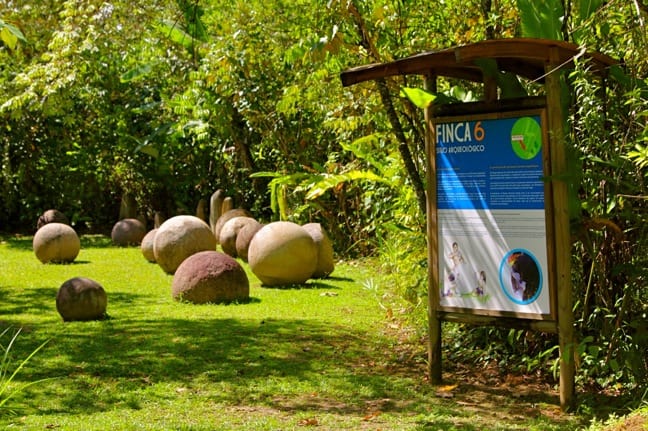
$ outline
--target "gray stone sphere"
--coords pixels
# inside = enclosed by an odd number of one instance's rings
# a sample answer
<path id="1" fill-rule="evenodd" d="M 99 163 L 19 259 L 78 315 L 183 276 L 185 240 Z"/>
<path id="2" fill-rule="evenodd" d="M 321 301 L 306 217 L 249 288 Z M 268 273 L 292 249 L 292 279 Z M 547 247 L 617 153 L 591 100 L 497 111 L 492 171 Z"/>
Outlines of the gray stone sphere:
<path id="1" fill-rule="evenodd" d="M 155 263 L 156 262 L 155 258 L 154 247 L 154 241 L 157 229 L 152 229 L 145 235 L 141 242 L 140 246 L 142 253 L 146 260 L 150 262 Z"/>
<path id="2" fill-rule="evenodd" d="M 154 242 L 154 252 L 155 260 L 158 264 L 166 273 L 173 274 L 183 261 L 190 256 L 198 252 L 208 250 L 215 251 L 216 247 L 216 240 L 213 233 L 206 222 L 194 216 L 186 215 L 179 215 L 171 218 L 165 221 L 158 229 L 155 235 Z"/>
<path id="3" fill-rule="evenodd" d="M 37 231 L 33 239 L 33 249 L 37 258 L 43 263 L 65 263 L 74 262 L 80 251 L 80 239 L 73 228 L 65 224 L 55 222 L 46 224 Z"/>
<path id="4" fill-rule="evenodd" d="M 291 222 L 281 221 L 268 224 L 261 228 L 253 237 L 248 250 L 248 261 L 251 269 L 264 285 L 270 286 L 296 284 L 302 284 L 310 278 L 316 269 L 317 261 L 317 247 L 311 236 L 303 227 Z"/>
<path id="5" fill-rule="evenodd" d="M 37 220 L 37 230 L 49 223 L 60 223 L 64 224 L 69 225 L 69 221 L 65 214 L 60 211 L 56 209 L 49 209 L 44 212 Z"/>
<path id="6" fill-rule="evenodd" d="M 102 286 L 94 280 L 83 277 L 75 277 L 64 282 L 60 287 L 57 293 L 56 300 L 56 306 L 57 310 L 62 317 L 64 321 L 76 321 L 99 320 L 106 317 L 107 299 L 106 293 Z"/>
<path id="7" fill-rule="evenodd" d="M 236 249 L 237 257 L 244 261 L 244 262 L 248 262 L 248 251 L 250 243 L 255 234 L 264 226 L 258 222 L 256 223 L 249 223 L 243 226 L 239 231 L 236 237 Z"/>
<path id="8" fill-rule="evenodd" d="M 334 271 L 334 253 L 332 243 L 326 232 L 322 227 L 320 223 L 309 223 L 302 226 L 312 237 L 318 249 L 318 255 L 316 268 L 312 276 L 314 278 L 322 278 L 326 277 Z"/>
<path id="9" fill-rule="evenodd" d="M 250 217 L 240 216 L 231 219 L 225 223 L 220 231 L 219 242 L 224 253 L 225 253 L 235 258 L 238 256 L 236 246 L 236 239 L 241 229 L 248 224 L 259 224 L 257 221 Z"/>
<path id="10" fill-rule="evenodd" d="M 218 251 L 202 251 L 192 255 L 182 262 L 174 274 L 172 285 L 172 295 L 175 300 L 191 302 L 195 304 L 214 303 L 227 303 L 237 301 L 245 301 L 249 299 L 249 281 L 244 269 L 234 258 Z"/>
<path id="11" fill-rule="evenodd" d="M 118 221 L 113 227 L 111 233 L 111 237 L 113 244 L 122 247 L 140 245 L 146 233 L 146 227 L 140 220 L 133 218 L 126 218 Z"/>

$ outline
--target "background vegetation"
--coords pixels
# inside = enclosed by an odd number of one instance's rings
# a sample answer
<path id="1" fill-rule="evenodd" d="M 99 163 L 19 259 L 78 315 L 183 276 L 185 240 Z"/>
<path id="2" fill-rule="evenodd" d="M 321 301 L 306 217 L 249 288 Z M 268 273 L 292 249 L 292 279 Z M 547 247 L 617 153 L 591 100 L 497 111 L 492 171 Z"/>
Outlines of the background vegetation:
<path id="1" fill-rule="evenodd" d="M 645 397 L 648 365 L 647 247 L 648 86 L 647 33 L 648 7 L 640 0 L 556 0 L 546 1 L 480 0 L 431 2 L 419 0 L 242 1 L 158 0 L 123 1 L 79 0 L 26 2 L 10 0 L 0 5 L 0 228 L 5 231 L 33 232 L 36 217 L 50 207 L 67 213 L 77 231 L 108 231 L 119 215 L 120 201 L 131 198 L 150 225 L 155 211 L 170 215 L 192 212 L 219 187 L 262 220 L 284 218 L 299 222 L 320 221 L 331 235 L 340 256 L 379 255 L 392 283 L 411 304 L 409 316 L 414 322 L 424 320 L 425 288 L 425 245 L 422 201 L 424 156 L 421 112 L 399 96 L 402 86 L 421 86 L 414 78 L 399 78 L 342 89 L 338 74 L 347 68 L 491 38 L 526 36 L 566 40 L 623 60 L 604 83 L 592 81 L 584 63 L 564 78 L 572 108 L 569 117 L 573 189 L 574 293 L 579 338 L 579 385 Z M 459 328 L 462 342 L 448 348 L 453 359 L 517 367 L 552 377 L 556 359 L 555 340 L 543 334 L 487 328 Z M 443 81 L 439 90 L 460 101 L 478 98 L 480 89 Z M 531 83 L 523 83 L 530 93 L 540 91 Z"/>

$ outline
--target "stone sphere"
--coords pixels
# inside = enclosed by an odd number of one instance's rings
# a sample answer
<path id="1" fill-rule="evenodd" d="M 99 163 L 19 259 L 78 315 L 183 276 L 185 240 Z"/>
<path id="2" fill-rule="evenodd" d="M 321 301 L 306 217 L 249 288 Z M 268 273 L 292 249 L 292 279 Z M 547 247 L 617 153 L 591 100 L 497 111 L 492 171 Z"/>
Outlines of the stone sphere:
<path id="1" fill-rule="evenodd" d="M 236 238 L 236 249 L 237 257 L 241 259 L 245 262 L 249 261 L 248 260 L 248 251 L 250 243 L 255 234 L 263 227 L 263 224 L 258 222 L 254 223 L 249 223 L 243 226 L 239 231 Z"/>
<path id="2" fill-rule="evenodd" d="M 207 223 L 197 217 L 188 215 L 179 215 L 171 218 L 165 221 L 158 229 L 155 235 L 154 242 L 154 252 L 155 260 L 166 273 L 173 274 L 182 262 L 184 260 L 195 253 L 208 250 L 215 251 L 216 247 L 216 240 L 212 232 Z"/>
<path id="3" fill-rule="evenodd" d="M 146 233 L 146 227 L 140 220 L 133 218 L 126 218 L 115 223 L 111 232 L 111 238 L 114 245 L 125 247 L 125 246 L 140 245 Z"/>
<path id="4" fill-rule="evenodd" d="M 56 209 L 49 209 L 40 216 L 37 221 L 37 230 L 49 223 L 60 223 L 64 224 L 69 225 L 69 221 L 65 214 L 60 211 Z"/>
<path id="5" fill-rule="evenodd" d="M 214 235 L 218 241 L 220 238 L 220 232 L 225 223 L 226 223 L 233 218 L 238 217 L 252 217 L 250 211 L 240 208 L 233 208 L 235 209 L 230 209 L 223 212 L 218 219 L 213 229 Z M 229 198 L 225 198 L 226 201 Z"/>
<path id="6" fill-rule="evenodd" d="M 253 237 L 248 250 L 248 261 L 251 269 L 264 285 L 272 286 L 276 285 L 301 284 L 308 280 L 315 271 L 317 263 L 317 247 L 311 236 L 303 227 L 291 222 L 281 221 L 268 224 L 261 228 Z"/>
<path id="7" fill-rule="evenodd" d="M 326 232 L 322 227 L 320 223 L 309 223 L 302 226 L 312 237 L 318 249 L 318 255 L 316 268 L 312 276 L 314 278 L 324 278 L 334 271 L 334 256 L 332 243 Z"/>
<path id="8" fill-rule="evenodd" d="M 235 301 L 244 301 L 249 299 L 249 281 L 244 269 L 234 258 L 218 251 L 204 251 L 193 254 L 183 261 L 176 271 L 172 283 L 172 295 L 174 299 L 198 304 L 211 303 L 227 303 Z"/>
<path id="9" fill-rule="evenodd" d="M 33 239 L 33 249 L 37 258 L 43 263 L 65 263 L 74 261 L 80 252 L 80 241 L 78 236 L 73 228 L 65 224 L 55 222 L 46 224 L 37 231 Z"/>
<path id="10" fill-rule="evenodd" d="M 238 234 L 242 228 L 248 224 L 254 223 L 255 224 L 259 224 L 257 221 L 250 217 L 241 216 L 235 217 L 229 220 L 225 223 L 220 231 L 219 242 L 224 253 L 236 258 L 237 257 L 236 242 Z"/>
<path id="11" fill-rule="evenodd" d="M 98 320 L 106 317 L 107 297 L 106 292 L 100 284 L 93 280 L 83 277 L 75 277 L 64 282 L 58 290 L 56 298 L 56 304 L 57 310 L 62 317 L 64 321 L 77 321 Z"/>
<path id="12" fill-rule="evenodd" d="M 141 242 L 141 246 L 140 246 L 142 253 L 146 260 L 150 262 L 155 263 L 156 262 L 155 258 L 154 247 L 154 241 L 157 229 L 152 229 L 145 235 Z"/>

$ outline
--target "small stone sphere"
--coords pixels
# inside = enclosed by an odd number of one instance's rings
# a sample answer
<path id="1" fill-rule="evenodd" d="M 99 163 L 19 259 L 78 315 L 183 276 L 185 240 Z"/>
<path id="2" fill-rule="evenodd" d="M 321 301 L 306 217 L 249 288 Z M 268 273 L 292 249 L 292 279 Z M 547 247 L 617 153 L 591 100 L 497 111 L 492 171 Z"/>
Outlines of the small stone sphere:
<path id="1" fill-rule="evenodd" d="M 258 223 L 251 223 L 247 224 L 240 229 L 236 237 L 236 249 L 237 257 L 246 262 L 248 261 L 248 251 L 250 243 L 255 234 L 263 227 L 263 224 L 256 222 Z"/>
<path id="2" fill-rule="evenodd" d="M 175 300 L 191 302 L 195 304 L 216 303 L 227 303 L 235 301 L 245 301 L 249 299 L 249 281 L 244 269 L 234 258 L 218 251 L 203 251 L 194 254 L 183 261 L 174 274 L 172 285 L 172 295 Z"/>
<path id="3" fill-rule="evenodd" d="M 233 209 L 229 209 L 223 212 L 218 219 L 215 224 L 213 229 L 214 235 L 218 241 L 220 238 L 220 232 L 225 223 L 226 223 L 233 218 L 238 217 L 252 217 L 250 211 L 240 208 L 235 208 Z"/>
<path id="4" fill-rule="evenodd" d="M 150 262 L 155 263 L 156 262 L 155 258 L 154 249 L 154 241 L 157 229 L 152 229 L 145 235 L 141 242 L 141 249 L 142 253 L 146 260 Z"/>
<path id="5" fill-rule="evenodd" d="M 325 278 L 334 271 L 334 255 L 332 243 L 326 232 L 322 227 L 320 223 L 309 223 L 302 226 L 310 234 L 318 248 L 317 266 L 312 276 L 314 278 Z"/>
<path id="6" fill-rule="evenodd" d="M 171 218 L 165 221 L 158 229 L 155 235 L 154 242 L 154 252 L 155 260 L 164 271 L 169 274 L 173 274 L 182 262 L 184 260 L 195 253 L 207 250 L 216 251 L 216 240 L 213 233 L 207 223 L 197 217 L 188 215 L 179 215 Z"/>
<path id="7" fill-rule="evenodd" d="M 49 223 L 60 223 L 64 224 L 69 225 L 69 221 L 65 214 L 60 211 L 56 209 L 49 209 L 44 212 L 37 220 L 37 230 Z"/>
<path id="8" fill-rule="evenodd" d="M 248 224 L 254 223 L 255 224 L 259 224 L 257 221 L 250 217 L 240 216 L 231 219 L 225 223 L 220 231 L 219 242 L 224 253 L 225 253 L 235 258 L 237 257 L 236 242 L 238 234 L 242 228 Z"/>
<path id="9" fill-rule="evenodd" d="M 37 258 L 43 263 L 63 263 L 74 262 L 80 251 L 80 240 L 77 234 L 73 228 L 65 224 L 53 222 L 45 225 L 38 230 L 34 236 L 33 241 L 33 249 Z"/>
<path id="10" fill-rule="evenodd" d="M 106 317 L 107 299 L 106 293 L 102 286 L 94 280 L 83 277 L 75 277 L 64 282 L 58 290 L 56 298 L 56 306 L 57 310 L 62 317 L 64 321 L 76 321 L 99 320 Z"/>
<path id="11" fill-rule="evenodd" d="M 111 237 L 113 244 L 122 247 L 140 245 L 146 233 L 146 227 L 140 220 L 133 218 L 126 218 L 115 223 L 111 232 Z"/>
<path id="12" fill-rule="evenodd" d="M 267 286 L 301 284 L 308 280 L 315 271 L 317 263 L 317 247 L 311 236 L 303 227 L 291 222 L 281 221 L 268 224 L 261 228 L 252 239 L 248 251 L 248 262 L 253 273 Z"/>

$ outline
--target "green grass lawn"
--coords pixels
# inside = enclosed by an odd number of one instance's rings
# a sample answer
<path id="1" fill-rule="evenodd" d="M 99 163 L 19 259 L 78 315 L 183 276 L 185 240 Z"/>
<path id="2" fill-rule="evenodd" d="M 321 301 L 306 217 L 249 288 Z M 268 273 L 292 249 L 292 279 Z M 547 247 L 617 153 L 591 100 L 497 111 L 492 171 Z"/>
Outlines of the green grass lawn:
<path id="1" fill-rule="evenodd" d="M 402 334 L 397 298 L 390 295 L 390 286 L 383 286 L 376 266 L 366 263 L 339 263 L 330 279 L 311 281 L 297 288 L 263 288 L 244 262 L 250 281 L 251 301 L 243 304 L 217 305 L 193 305 L 174 301 L 171 296 L 172 277 L 144 259 L 139 248 L 112 248 L 109 237 L 82 236 L 82 249 L 75 263 L 63 265 L 41 264 L 32 252 L 31 237 L 0 236 L 0 331 L 6 327 L 23 328 L 10 352 L 13 368 L 46 340 L 51 339 L 20 372 L 11 386 L 47 379 L 22 390 L 0 411 L 0 429 L 17 430 L 291 430 L 295 429 L 340 430 L 521 430 L 579 429 L 579 417 L 559 413 L 556 391 L 513 396 L 505 390 L 453 379 L 446 388 L 433 387 L 425 381 L 425 345 L 406 346 Z M 64 323 L 56 311 L 55 295 L 62 282 L 77 275 L 96 279 L 107 291 L 109 320 Z"/>

